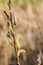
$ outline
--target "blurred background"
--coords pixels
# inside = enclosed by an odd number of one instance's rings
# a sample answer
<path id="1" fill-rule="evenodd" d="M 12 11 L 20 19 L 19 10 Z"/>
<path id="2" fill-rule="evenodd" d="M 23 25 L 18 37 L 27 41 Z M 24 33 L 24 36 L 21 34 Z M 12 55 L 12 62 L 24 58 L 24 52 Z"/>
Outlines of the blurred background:
<path id="1" fill-rule="evenodd" d="M 26 56 L 25 54 L 26 59 L 24 61 L 21 53 L 20 58 L 20 64 L 23 65 L 38 65 L 40 62 L 38 62 L 37 63 L 38 55 L 39 55 L 41 59 L 40 61 L 42 62 L 41 63 L 41 64 L 39 65 L 42 65 L 43 65 L 43 0 L 11 0 L 12 3 L 11 4 L 12 14 L 13 20 L 15 16 L 16 18 L 16 25 L 14 27 L 14 33 L 17 34 L 19 33 L 20 35 L 21 36 L 19 41 L 20 43 L 21 48 L 25 49 L 26 51 Z M 16 65 L 15 53 L 15 49 L 9 44 L 7 37 L 7 31 L 8 33 L 7 24 L 7 20 L 6 16 L 3 11 L 3 9 L 6 10 L 6 11 L 9 15 L 9 9 L 7 4 L 8 0 L 0 0 L 0 65 Z"/>

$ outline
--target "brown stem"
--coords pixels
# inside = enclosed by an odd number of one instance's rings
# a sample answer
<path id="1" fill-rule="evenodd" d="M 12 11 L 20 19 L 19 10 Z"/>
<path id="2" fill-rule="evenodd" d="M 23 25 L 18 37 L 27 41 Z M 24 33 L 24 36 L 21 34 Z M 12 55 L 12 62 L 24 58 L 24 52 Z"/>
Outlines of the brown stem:
<path id="1" fill-rule="evenodd" d="M 9 0 L 8 5 L 10 13 L 10 17 L 9 22 L 10 20 L 12 27 L 12 31 L 11 29 L 12 36 L 14 40 L 14 45 L 16 56 L 17 65 L 20 65 L 19 61 L 19 57 L 17 57 L 17 51 L 16 44 L 15 37 L 13 29 L 13 25 L 12 18 L 11 6 L 11 0 Z"/>
<path id="2" fill-rule="evenodd" d="M 12 27 L 13 27 L 12 17 L 11 6 L 11 0 L 9 0 L 8 5 L 10 13 L 10 19 L 9 19 L 11 23 Z"/>

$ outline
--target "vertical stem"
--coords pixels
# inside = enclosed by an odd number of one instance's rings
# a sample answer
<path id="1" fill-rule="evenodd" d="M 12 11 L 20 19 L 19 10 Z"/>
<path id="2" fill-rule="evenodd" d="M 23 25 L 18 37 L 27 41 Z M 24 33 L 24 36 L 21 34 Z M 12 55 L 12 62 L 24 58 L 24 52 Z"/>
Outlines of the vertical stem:
<path id="1" fill-rule="evenodd" d="M 11 5 L 10 7 L 11 3 L 11 0 L 9 0 L 8 5 L 10 13 L 10 21 L 12 25 L 13 28 L 12 16 L 11 7 Z"/>
<path id="2" fill-rule="evenodd" d="M 17 55 L 17 51 L 16 44 L 15 37 L 13 29 L 13 25 L 12 18 L 11 6 L 11 0 L 9 0 L 8 5 L 10 13 L 10 17 L 9 22 L 10 20 L 12 27 L 12 31 L 11 29 L 12 36 L 14 40 L 14 45 L 16 56 L 17 65 L 20 65 L 19 61 L 19 57 Z"/>

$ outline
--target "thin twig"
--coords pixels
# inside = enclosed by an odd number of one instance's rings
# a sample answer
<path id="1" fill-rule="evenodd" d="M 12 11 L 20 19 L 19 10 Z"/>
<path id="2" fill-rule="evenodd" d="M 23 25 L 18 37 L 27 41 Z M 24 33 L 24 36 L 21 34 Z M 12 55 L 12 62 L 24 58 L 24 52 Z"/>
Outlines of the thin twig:
<path id="1" fill-rule="evenodd" d="M 16 56 L 17 65 L 20 65 L 19 61 L 19 57 L 17 57 L 17 51 L 16 44 L 15 37 L 13 29 L 13 25 L 12 18 L 11 6 L 11 0 L 9 0 L 8 5 L 10 13 L 10 17 L 9 22 L 10 20 L 12 27 L 12 31 L 11 29 L 12 36 L 14 40 L 14 45 Z"/>

